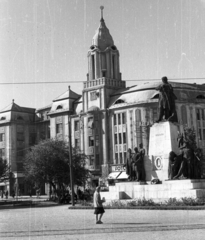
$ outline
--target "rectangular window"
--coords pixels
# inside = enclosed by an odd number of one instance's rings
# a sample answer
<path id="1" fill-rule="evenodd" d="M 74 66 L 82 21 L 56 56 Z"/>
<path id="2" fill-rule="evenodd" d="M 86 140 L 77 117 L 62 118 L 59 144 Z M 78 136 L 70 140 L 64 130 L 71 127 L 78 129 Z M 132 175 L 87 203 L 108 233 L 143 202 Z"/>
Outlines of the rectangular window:
<path id="1" fill-rule="evenodd" d="M 196 109 L 197 120 L 200 120 L 200 113 L 199 109 Z"/>
<path id="2" fill-rule="evenodd" d="M 199 135 L 199 140 L 203 140 L 202 139 L 201 129 L 199 127 L 198 131 Z"/>
<path id="3" fill-rule="evenodd" d="M 76 148 L 80 148 L 80 139 L 75 139 L 75 146 Z"/>
<path id="4" fill-rule="evenodd" d="M 201 116 L 202 120 L 205 120 L 204 114 L 204 110 L 202 108 L 201 111 Z"/>
<path id="5" fill-rule="evenodd" d="M 0 149 L 0 158 L 3 158 L 5 155 L 5 149 Z"/>
<path id="6" fill-rule="evenodd" d="M 205 142 L 205 129 L 203 129 L 203 139 Z"/>
<path id="7" fill-rule="evenodd" d="M 24 141 L 24 133 L 20 132 L 17 132 L 17 141 Z"/>
<path id="8" fill-rule="evenodd" d="M 94 157 L 92 156 L 90 156 L 90 164 L 91 166 L 94 165 Z"/>
<path id="9" fill-rule="evenodd" d="M 40 132 L 40 138 L 41 140 L 45 140 L 46 138 L 46 136 L 45 131 L 41 131 L 43 132 Z"/>
<path id="10" fill-rule="evenodd" d="M 4 142 L 5 140 L 5 134 L 4 133 L 0 133 L 0 142 Z"/>
<path id="11" fill-rule="evenodd" d="M 118 115 L 114 114 L 114 125 L 117 125 L 117 116 Z"/>
<path id="12" fill-rule="evenodd" d="M 99 135 L 96 135 L 95 140 L 96 146 L 99 146 Z"/>
<path id="13" fill-rule="evenodd" d="M 114 141 L 115 139 L 114 143 L 117 144 L 118 144 L 118 135 L 116 134 L 114 134 Z"/>
<path id="14" fill-rule="evenodd" d="M 123 143 L 126 143 L 126 134 L 127 133 L 123 132 Z"/>
<path id="15" fill-rule="evenodd" d="M 124 113 L 122 113 L 122 124 L 125 124 L 126 122 L 126 114 Z"/>
<path id="16" fill-rule="evenodd" d="M 34 133 L 30 133 L 29 136 L 29 145 L 34 145 L 36 142 L 36 134 Z"/>
<path id="17" fill-rule="evenodd" d="M 95 157 L 96 161 L 96 166 L 99 166 L 100 164 L 99 158 L 99 154 L 96 154 L 96 159 Z"/>
<path id="18" fill-rule="evenodd" d="M 118 162 L 118 153 L 115 153 L 115 160 L 117 164 Z"/>
<path id="19" fill-rule="evenodd" d="M 58 123 L 57 125 L 56 123 L 56 134 L 62 134 L 63 130 L 63 128 L 62 130 L 63 126 L 62 123 Z"/>
<path id="20" fill-rule="evenodd" d="M 94 137 L 93 136 L 89 136 L 89 147 L 94 146 Z"/>
<path id="21" fill-rule="evenodd" d="M 79 131 L 80 129 L 80 122 L 78 121 L 74 121 L 74 125 L 75 131 Z"/>
<path id="22" fill-rule="evenodd" d="M 17 149 L 17 156 L 23 156 L 24 154 L 24 153 L 23 149 Z"/>
<path id="23" fill-rule="evenodd" d="M 120 153 L 120 163 L 123 163 L 123 155 L 124 154 Z"/>
<path id="24" fill-rule="evenodd" d="M 122 144 L 122 133 L 119 133 L 119 144 Z"/>
<path id="25" fill-rule="evenodd" d="M 126 158 L 127 154 L 128 153 L 124 152 L 124 164 L 126 162 Z"/>
<path id="26" fill-rule="evenodd" d="M 118 125 L 121 125 L 121 114 L 118 114 Z"/>

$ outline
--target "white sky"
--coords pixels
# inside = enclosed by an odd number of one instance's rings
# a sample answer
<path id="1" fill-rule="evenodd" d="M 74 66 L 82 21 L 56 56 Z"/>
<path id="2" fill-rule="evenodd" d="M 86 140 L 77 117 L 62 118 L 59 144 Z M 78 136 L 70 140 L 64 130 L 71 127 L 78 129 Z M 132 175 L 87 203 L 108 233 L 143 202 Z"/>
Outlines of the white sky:
<path id="1" fill-rule="evenodd" d="M 87 53 L 100 20 L 100 6 L 104 5 L 104 20 L 120 53 L 120 63 L 123 80 L 134 80 L 127 82 L 127 86 L 139 84 L 138 80 L 161 79 L 165 74 L 169 79 L 184 78 L 195 78 L 186 82 L 205 83 L 205 0 L 0 0 L 0 110 L 9 105 L 15 98 L 15 103 L 24 107 L 40 108 L 49 104 L 58 96 L 67 90 L 69 84 L 72 90 L 80 94 L 83 88 L 82 81 L 86 81 L 87 67 Z M 32 83 L 35 82 L 64 82 L 66 83 L 28 84 L 14 84 L 18 83 Z M 1 83 L 11 83 L 6 85 Z"/>

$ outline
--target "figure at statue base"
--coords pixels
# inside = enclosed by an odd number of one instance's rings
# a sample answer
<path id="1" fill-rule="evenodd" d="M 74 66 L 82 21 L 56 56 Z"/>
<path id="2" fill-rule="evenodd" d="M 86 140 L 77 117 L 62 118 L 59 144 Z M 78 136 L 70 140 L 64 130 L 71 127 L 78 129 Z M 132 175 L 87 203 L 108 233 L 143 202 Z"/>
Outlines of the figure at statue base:
<path id="1" fill-rule="evenodd" d="M 189 144 L 189 141 L 185 138 L 183 134 L 179 134 L 177 139 L 178 143 L 178 147 L 180 148 L 180 153 L 179 155 L 175 154 L 172 150 L 169 154 L 169 159 L 168 176 L 170 180 L 179 179 L 200 179 L 201 177 L 200 156 L 201 153 L 199 149 L 195 152 Z"/>
<path id="2" fill-rule="evenodd" d="M 126 166 L 126 173 L 129 177 L 128 176 L 128 181 L 136 181 L 140 182 L 141 181 L 145 181 L 146 176 L 145 173 L 144 162 L 145 150 L 142 143 L 140 143 L 139 146 L 139 151 L 137 147 L 133 148 L 135 152 L 133 156 L 130 147 L 127 152 L 126 162 L 124 166 L 125 168 Z"/>

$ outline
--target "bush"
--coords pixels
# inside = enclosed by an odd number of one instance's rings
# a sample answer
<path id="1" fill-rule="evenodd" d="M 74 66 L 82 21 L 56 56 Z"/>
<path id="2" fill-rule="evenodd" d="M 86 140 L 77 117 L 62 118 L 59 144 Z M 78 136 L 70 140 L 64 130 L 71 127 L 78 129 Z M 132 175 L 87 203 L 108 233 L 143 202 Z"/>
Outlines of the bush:
<path id="1" fill-rule="evenodd" d="M 185 197 L 185 198 L 178 199 L 174 198 L 171 198 L 166 201 L 162 203 L 159 203 L 155 202 L 151 199 L 144 199 L 146 198 L 141 199 L 127 200 L 112 200 L 109 204 L 109 201 L 106 205 L 106 207 L 115 207 L 119 208 L 141 206 L 173 206 L 171 207 L 178 206 L 200 206 L 205 205 L 205 198 L 194 198 L 188 197 L 190 198 Z"/>

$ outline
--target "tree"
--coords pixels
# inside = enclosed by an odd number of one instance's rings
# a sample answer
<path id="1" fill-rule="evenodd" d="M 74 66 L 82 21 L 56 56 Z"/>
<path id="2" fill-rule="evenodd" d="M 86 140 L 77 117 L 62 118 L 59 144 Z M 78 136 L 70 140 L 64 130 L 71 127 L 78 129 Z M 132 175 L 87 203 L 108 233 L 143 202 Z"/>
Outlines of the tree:
<path id="1" fill-rule="evenodd" d="M 0 159 L 0 182 L 4 182 L 9 180 L 10 174 L 10 167 L 7 162 L 7 161 L 1 158 Z"/>
<path id="2" fill-rule="evenodd" d="M 55 139 L 50 139 L 48 140 L 42 141 L 37 145 L 33 146 L 28 152 L 25 157 L 24 167 L 25 171 L 25 177 L 27 181 L 34 183 L 38 186 L 45 183 L 49 183 L 56 191 L 56 185 L 61 191 L 65 191 L 70 182 L 70 173 L 69 154 L 69 150 L 67 142 L 61 140 Z M 86 161 L 86 155 L 82 154 L 75 149 L 72 150 L 73 166 L 73 179 L 75 184 L 82 186 L 85 182 L 88 176 L 88 171 L 85 167 Z"/>

